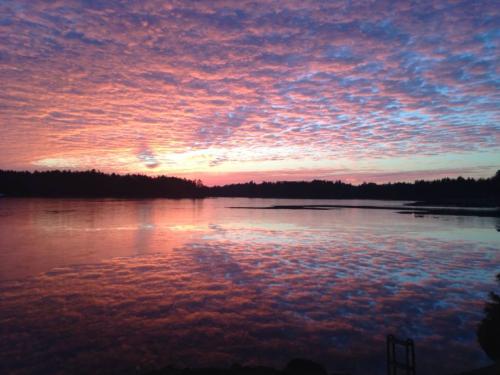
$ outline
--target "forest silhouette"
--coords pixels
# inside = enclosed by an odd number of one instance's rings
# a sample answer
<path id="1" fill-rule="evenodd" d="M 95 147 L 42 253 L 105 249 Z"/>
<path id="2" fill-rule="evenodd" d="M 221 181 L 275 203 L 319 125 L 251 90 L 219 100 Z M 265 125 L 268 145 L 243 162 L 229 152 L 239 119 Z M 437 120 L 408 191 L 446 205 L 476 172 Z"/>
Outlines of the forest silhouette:
<path id="1" fill-rule="evenodd" d="M 29 197 L 92 197 L 153 198 L 157 197 L 172 198 L 237 197 L 280 198 L 379 199 L 423 201 L 427 204 L 485 206 L 500 206 L 500 170 L 491 178 L 445 178 L 431 181 L 419 180 L 412 183 L 406 182 L 388 183 L 384 184 L 366 183 L 355 185 L 339 181 L 327 181 L 323 180 L 303 181 L 254 182 L 208 187 L 199 180 L 193 180 L 163 176 L 154 177 L 137 174 L 107 174 L 94 170 L 80 172 L 62 170 L 36 172 L 0 170 L 0 194 L 6 196 Z"/>

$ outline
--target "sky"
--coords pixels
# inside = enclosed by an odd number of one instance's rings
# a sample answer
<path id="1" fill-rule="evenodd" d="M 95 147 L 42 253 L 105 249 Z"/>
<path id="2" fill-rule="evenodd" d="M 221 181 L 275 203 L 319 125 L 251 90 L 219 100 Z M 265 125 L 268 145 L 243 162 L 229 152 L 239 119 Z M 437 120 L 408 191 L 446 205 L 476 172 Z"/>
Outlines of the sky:
<path id="1" fill-rule="evenodd" d="M 208 185 L 248 181 L 339 179 L 354 183 L 364 182 L 409 181 L 453 176 L 489 177 L 500 167 L 500 7 L 497 1 L 310 1 L 306 0 L 268 1 L 138 1 L 94 0 L 66 1 L 0 0 L 0 169 L 29 170 L 69 169 L 74 170 L 98 169 L 104 172 L 161 174 L 201 180 Z"/>

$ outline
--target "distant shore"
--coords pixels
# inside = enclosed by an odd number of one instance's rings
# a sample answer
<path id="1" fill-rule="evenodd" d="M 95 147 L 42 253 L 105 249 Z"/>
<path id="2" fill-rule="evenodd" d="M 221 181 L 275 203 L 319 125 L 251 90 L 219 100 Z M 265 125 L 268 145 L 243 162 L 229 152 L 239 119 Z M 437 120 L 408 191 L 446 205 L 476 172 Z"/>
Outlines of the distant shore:
<path id="1" fill-rule="evenodd" d="M 500 209 L 492 208 L 483 208 L 479 209 L 469 208 L 437 208 L 431 207 L 419 208 L 395 206 L 381 206 L 359 205 L 333 205 L 325 204 L 323 205 L 279 205 L 255 207 L 249 206 L 233 206 L 228 208 L 237 209 L 252 209 L 275 210 L 324 210 L 357 208 L 358 209 L 383 210 L 391 210 L 401 214 L 412 214 L 416 216 L 433 215 L 475 216 L 486 217 L 500 217 Z"/>
<path id="2" fill-rule="evenodd" d="M 404 204 L 407 206 L 411 206 L 442 207 L 463 207 L 486 208 L 496 208 L 500 207 L 500 203 L 498 200 L 486 199 L 477 199 L 465 198 L 463 199 L 446 199 L 436 200 L 438 199 L 431 200 L 417 201 L 410 203 Z"/>
<path id="3" fill-rule="evenodd" d="M 443 207 L 464 207 L 485 208 L 500 207 L 500 171 L 490 178 L 447 178 L 431 181 L 418 180 L 413 182 L 399 182 L 379 184 L 367 183 L 356 185 L 339 181 L 329 181 L 323 180 L 303 181 L 251 182 L 207 187 L 199 180 L 191 180 L 165 176 L 149 176 L 137 174 L 106 174 L 95 170 L 79 172 L 73 171 L 51 171 L 37 172 L 0 170 L 0 196 L 11 197 L 80 198 L 146 198 L 187 198 L 191 199 L 217 197 L 294 199 L 360 199 L 414 202 L 409 204 L 414 207 L 426 206 Z"/>

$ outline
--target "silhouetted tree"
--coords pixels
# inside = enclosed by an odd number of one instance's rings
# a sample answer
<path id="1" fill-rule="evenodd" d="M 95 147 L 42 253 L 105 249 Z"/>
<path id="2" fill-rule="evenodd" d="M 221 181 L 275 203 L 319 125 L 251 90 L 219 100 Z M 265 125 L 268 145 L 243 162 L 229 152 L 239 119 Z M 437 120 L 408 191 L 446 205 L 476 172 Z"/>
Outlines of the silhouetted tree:
<path id="1" fill-rule="evenodd" d="M 500 206 L 500 171 L 493 177 L 485 179 L 459 178 L 453 179 L 447 178 L 431 181 L 418 180 L 413 183 L 389 183 L 385 184 L 365 183 L 357 186 L 339 181 L 314 180 L 310 181 L 285 181 L 256 183 L 252 181 L 247 183 L 208 187 L 204 186 L 201 180 L 189 180 L 164 176 L 151 177 L 137 174 L 120 175 L 116 174 L 105 174 L 95 170 L 80 172 L 62 171 L 32 172 L 0 171 L 0 193 L 9 196 L 70 197 L 155 197 L 192 198 L 212 196 L 219 197 L 305 198 L 318 198 L 347 199 L 351 198 L 368 199 L 414 200 L 425 201 L 428 205 L 433 203 L 453 205 L 489 206 L 493 205 Z"/>
<path id="2" fill-rule="evenodd" d="M 481 347 L 490 358 L 496 362 L 500 362 L 500 295 L 490 291 L 489 298 L 490 296 L 490 301 L 486 303 L 484 308 L 485 316 L 478 326 L 477 333 L 478 340 Z M 498 282 L 500 283 L 500 272 L 496 277 Z"/>
<path id="3" fill-rule="evenodd" d="M 351 198 L 370 199 L 419 200 L 431 204 L 435 203 L 453 205 L 467 204 L 473 206 L 489 206 L 493 205 L 500 206 L 500 178 L 496 177 L 484 179 L 476 179 L 459 177 L 455 179 L 445 178 L 440 180 L 428 181 L 418 180 L 413 183 L 402 182 L 381 184 L 365 183 L 357 186 L 337 181 L 328 181 L 316 180 L 308 182 L 304 181 L 285 181 L 256 183 L 252 181 L 244 183 L 210 187 L 210 196 L 241 197 L 286 198 L 318 198 L 347 199 Z"/>
<path id="4" fill-rule="evenodd" d="M 496 174 L 494 175 L 493 179 L 498 181 L 499 179 L 500 181 L 500 170 L 497 170 Z"/>
<path id="5" fill-rule="evenodd" d="M 199 181 L 193 181 L 179 178 L 163 176 L 152 177 L 136 174 L 119 175 L 115 174 L 106 174 L 93 170 L 81 172 L 58 171 L 36 172 L 0 171 L 0 193 L 10 196 L 66 197 L 132 197 L 136 198 L 149 197 L 193 198 L 206 196 L 207 188 Z"/>

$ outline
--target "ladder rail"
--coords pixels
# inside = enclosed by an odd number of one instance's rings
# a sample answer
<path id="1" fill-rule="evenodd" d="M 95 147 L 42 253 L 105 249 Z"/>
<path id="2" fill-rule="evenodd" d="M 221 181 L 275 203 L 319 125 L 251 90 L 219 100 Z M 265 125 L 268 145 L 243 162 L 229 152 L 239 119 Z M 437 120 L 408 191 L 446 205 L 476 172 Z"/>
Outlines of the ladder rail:
<path id="1" fill-rule="evenodd" d="M 403 370 L 406 375 L 416 375 L 415 362 L 415 353 L 414 342 L 412 339 L 402 340 L 395 337 L 395 336 L 391 334 L 387 336 L 386 344 L 387 360 L 387 375 L 398 375 L 398 370 Z M 399 361 L 396 354 L 396 346 L 404 346 L 404 362 Z"/>

